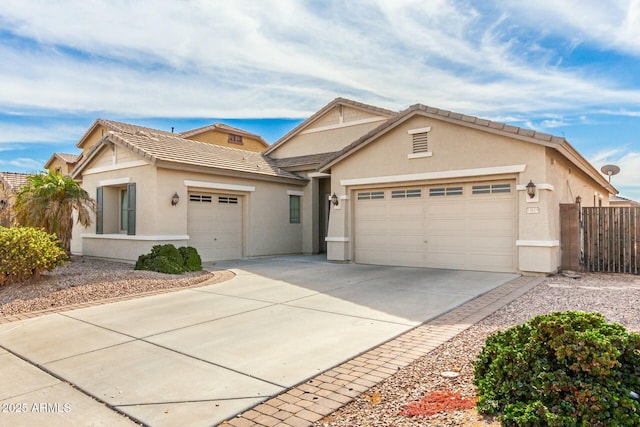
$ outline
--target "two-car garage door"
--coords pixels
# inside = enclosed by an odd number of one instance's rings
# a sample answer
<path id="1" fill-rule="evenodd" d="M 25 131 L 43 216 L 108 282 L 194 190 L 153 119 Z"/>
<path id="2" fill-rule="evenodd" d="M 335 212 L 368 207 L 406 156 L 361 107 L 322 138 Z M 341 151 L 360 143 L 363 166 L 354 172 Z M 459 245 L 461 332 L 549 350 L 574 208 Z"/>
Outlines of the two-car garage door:
<path id="1" fill-rule="evenodd" d="M 221 194 L 203 193 L 189 193 L 188 222 L 189 245 L 197 249 L 203 261 L 211 261 L 235 259 L 242 258 L 243 236 L 243 200 L 242 196 Z"/>
<path id="2" fill-rule="evenodd" d="M 508 272 L 515 271 L 516 202 L 515 195 L 515 182 L 511 181 L 488 182 L 394 188 L 369 189 L 355 192 L 355 262 L 375 264 Z"/>

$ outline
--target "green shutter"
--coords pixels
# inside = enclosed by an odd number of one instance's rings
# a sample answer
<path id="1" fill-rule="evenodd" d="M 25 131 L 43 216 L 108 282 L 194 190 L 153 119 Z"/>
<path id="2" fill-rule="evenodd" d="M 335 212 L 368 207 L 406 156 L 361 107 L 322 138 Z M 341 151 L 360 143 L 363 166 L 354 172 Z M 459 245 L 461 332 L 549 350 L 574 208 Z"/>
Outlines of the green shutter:
<path id="1" fill-rule="evenodd" d="M 128 221 L 127 228 L 127 235 L 136 235 L 136 183 L 129 183 L 127 186 L 128 206 L 127 207 L 127 217 Z"/>
<path id="2" fill-rule="evenodd" d="M 96 234 L 103 234 L 103 187 L 97 187 L 96 200 Z"/>

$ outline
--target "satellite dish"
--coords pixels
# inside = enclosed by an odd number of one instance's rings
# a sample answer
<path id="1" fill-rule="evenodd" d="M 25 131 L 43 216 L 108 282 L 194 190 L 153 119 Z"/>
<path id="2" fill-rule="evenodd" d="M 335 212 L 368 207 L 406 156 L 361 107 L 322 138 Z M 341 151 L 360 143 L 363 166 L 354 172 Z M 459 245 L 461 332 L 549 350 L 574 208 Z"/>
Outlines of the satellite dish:
<path id="1" fill-rule="evenodd" d="M 620 168 L 618 166 L 614 165 L 604 165 L 601 169 L 602 173 L 603 173 L 609 177 L 609 183 L 611 180 L 611 176 L 618 174 L 620 172 Z"/>

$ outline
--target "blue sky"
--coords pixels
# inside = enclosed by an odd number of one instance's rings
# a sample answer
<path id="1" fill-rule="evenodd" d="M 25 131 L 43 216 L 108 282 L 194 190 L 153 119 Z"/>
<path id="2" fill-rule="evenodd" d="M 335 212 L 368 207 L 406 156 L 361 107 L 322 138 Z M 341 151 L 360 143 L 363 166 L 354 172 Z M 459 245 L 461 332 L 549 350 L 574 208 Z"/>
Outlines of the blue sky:
<path id="1" fill-rule="evenodd" d="M 619 165 L 622 172 L 611 180 L 623 196 L 640 200 L 640 0 L 536 0 L 466 1 L 426 0 L 260 0 L 91 0 L 1 0 L 0 5 L 0 171 L 29 172 L 40 170 L 53 152 L 77 153 L 76 142 L 96 118 L 108 118 L 177 132 L 221 121 L 259 134 L 271 143 L 337 96 L 396 110 L 403 109 L 417 102 L 566 137 L 597 168 L 610 163 Z"/>

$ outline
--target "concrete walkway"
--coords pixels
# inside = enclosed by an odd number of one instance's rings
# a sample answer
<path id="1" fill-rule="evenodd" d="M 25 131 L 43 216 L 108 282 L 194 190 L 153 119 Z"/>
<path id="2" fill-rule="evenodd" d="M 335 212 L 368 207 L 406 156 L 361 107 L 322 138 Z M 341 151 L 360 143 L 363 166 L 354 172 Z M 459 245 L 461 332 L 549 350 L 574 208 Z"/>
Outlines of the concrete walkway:
<path id="1" fill-rule="evenodd" d="M 379 363 L 377 372 L 357 365 L 357 372 L 367 371 L 372 376 L 337 379 L 329 375 L 336 369 L 342 369 L 392 339 L 423 330 L 423 339 L 411 338 L 409 343 L 428 343 L 400 356 L 406 363 L 431 348 L 429 341 L 460 330 L 462 318 L 444 333 L 415 327 L 499 286 L 510 296 L 531 285 L 530 280 L 516 279 L 518 275 L 327 263 L 322 258 L 297 256 L 216 264 L 215 268 L 230 268 L 238 275 L 227 282 L 143 298 L 58 313 L 0 325 L 0 389 L 0 425 L 125 425 L 130 422 L 123 414 L 140 423 L 156 426 L 213 425 L 229 419 L 234 425 L 305 425 L 336 408 L 394 370 Z M 332 378 L 331 385 L 314 391 L 302 390 L 312 379 Z M 497 304 L 487 303 L 473 316 L 485 316 L 506 302 L 503 295 Z M 337 381 L 357 385 L 345 388 L 333 383 Z M 314 395 L 310 405 L 298 403 Z M 377 360 L 387 360 L 387 350 Z M 286 402 L 289 410 L 277 409 Z M 326 397 L 335 392 L 335 399 Z"/>

